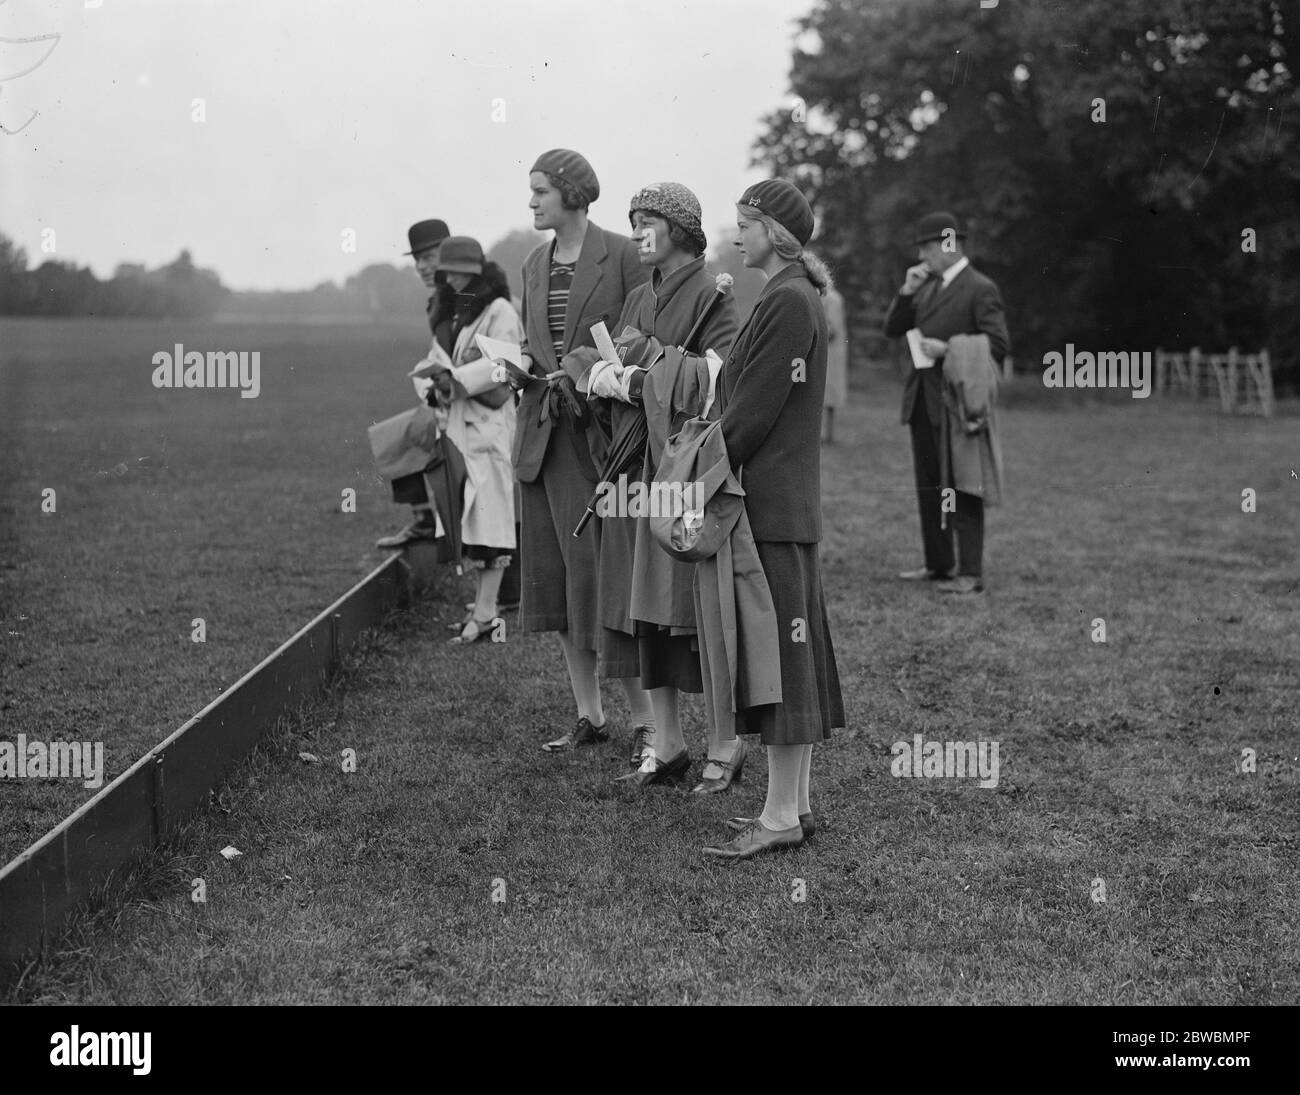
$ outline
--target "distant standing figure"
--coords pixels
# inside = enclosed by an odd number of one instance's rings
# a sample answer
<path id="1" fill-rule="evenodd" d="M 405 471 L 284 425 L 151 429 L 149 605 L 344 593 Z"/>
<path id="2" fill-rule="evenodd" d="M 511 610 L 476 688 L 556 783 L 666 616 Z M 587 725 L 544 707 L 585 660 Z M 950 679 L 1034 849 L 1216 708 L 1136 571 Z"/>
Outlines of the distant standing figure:
<path id="1" fill-rule="evenodd" d="M 452 349 L 451 332 L 455 293 L 437 273 L 441 245 L 450 235 L 447 224 L 438 218 L 416 222 L 408 230 L 409 252 L 422 280 L 431 293 L 425 308 L 434 342 L 450 355 Z M 436 540 L 438 535 L 438 524 L 422 473 L 416 473 L 395 478 L 391 483 L 394 502 L 412 506 L 412 522 L 397 533 L 377 540 L 376 546 L 381 549 L 400 549 L 413 542 Z"/>
<path id="2" fill-rule="evenodd" d="M 833 434 L 835 410 L 842 406 L 847 398 L 847 328 L 845 320 L 843 296 L 832 286 L 826 290 L 822 300 L 828 327 L 827 375 L 825 393 L 823 399 L 823 443 L 832 444 L 834 440 Z"/>
<path id="3" fill-rule="evenodd" d="M 951 463 L 951 453 L 944 441 L 945 399 L 945 358 L 949 351 L 947 340 L 958 335 L 986 334 L 993 358 L 1000 366 L 1010 348 L 1001 295 L 994 281 L 974 269 L 963 252 L 965 233 L 951 214 L 938 211 L 920 219 L 914 240 L 920 262 L 908 269 L 904 282 L 885 315 L 884 334 L 897 338 L 913 328 L 920 330 L 922 353 L 933 361 L 933 367 L 912 369 L 904 389 L 901 423 L 910 426 L 925 566 L 899 574 L 903 580 L 935 580 L 943 592 L 967 595 L 983 591 L 984 498 L 957 488 L 954 497 L 953 528 L 945 528 L 943 506 L 944 466 Z M 958 558 L 954 560 L 953 531 L 957 536 Z"/>

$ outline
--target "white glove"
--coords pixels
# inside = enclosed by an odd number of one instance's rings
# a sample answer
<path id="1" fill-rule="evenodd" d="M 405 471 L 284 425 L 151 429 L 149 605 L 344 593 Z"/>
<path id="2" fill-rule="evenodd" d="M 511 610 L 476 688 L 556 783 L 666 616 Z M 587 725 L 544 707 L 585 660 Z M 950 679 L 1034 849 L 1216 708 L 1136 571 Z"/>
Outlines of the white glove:
<path id="1" fill-rule="evenodd" d="M 632 403 L 629 389 L 632 381 L 637 373 L 645 371 L 637 367 L 625 367 L 620 378 L 617 391 L 614 397 L 626 403 Z"/>
<path id="2" fill-rule="evenodd" d="M 588 375 L 588 398 L 618 398 L 619 387 L 624 368 L 620 362 L 600 360 L 593 365 Z"/>

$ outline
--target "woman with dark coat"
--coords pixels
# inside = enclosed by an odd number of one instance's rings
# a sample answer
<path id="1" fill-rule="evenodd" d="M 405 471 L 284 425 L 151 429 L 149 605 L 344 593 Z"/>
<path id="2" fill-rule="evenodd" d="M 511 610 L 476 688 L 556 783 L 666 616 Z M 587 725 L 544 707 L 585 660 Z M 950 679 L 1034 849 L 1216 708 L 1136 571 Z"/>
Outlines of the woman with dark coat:
<path id="1" fill-rule="evenodd" d="M 535 249 L 523 266 L 523 365 L 530 378 L 521 390 L 514 449 L 515 472 L 520 484 L 522 559 L 520 626 L 525 631 L 558 631 L 577 710 L 577 724 L 567 733 L 542 745 L 548 752 L 595 744 L 609 739 L 596 671 L 603 636 L 598 611 L 599 527 L 576 539 L 572 534 L 597 483 L 603 439 L 586 406 L 587 373 L 599 357 L 589 328 L 598 323 L 615 324 L 628 292 L 648 278 L 630 239 L 599 228 L 588 220 L 588 205 L 599 197 L 599 183 L 589 163 L 576 152 L 558 148 L 540 156 L 528 176 L 535 229 L 555 231 L 554 240 Z M 634 724 L 653 721 L 646 693 L 634 684 L 627 688 Z"/>
<path id="2" fill-rule="evenodd" d="M 745 509 L 776 613 L 781 701 L 736 711 L 737 732 L 760 735 L 768 753 L 769 779 L 765 809 L 758 818 L 733 818 L 728 824 L 739 833 L 727 843 L 704 848 L 705 855 L 736 859 L 802 843 L 814 829 L 809 797 L 812 746 L 846 724 L 820 574 L 818 546 L 821 536 L 820 435 L 828 346 L 827 322 L 819 296 L 831 283 L 823 263 L 802 251 L 815 227 L 812 209 L 797 188 L 783 180 L 766 180 L 747 189 L 738 203 L 738 245 L 746 267 L 757 269 L 768 278 L 751 315 L 735 341 L 718 380 L 722 435 L 731 467 L 744 490 Z"/>

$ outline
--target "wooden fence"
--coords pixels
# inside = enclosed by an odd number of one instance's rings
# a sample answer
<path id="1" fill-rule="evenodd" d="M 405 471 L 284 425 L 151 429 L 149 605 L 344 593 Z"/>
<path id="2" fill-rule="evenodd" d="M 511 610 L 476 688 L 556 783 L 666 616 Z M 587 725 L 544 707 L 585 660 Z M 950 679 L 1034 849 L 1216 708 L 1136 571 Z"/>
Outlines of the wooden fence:
<path id="1" fill-rule="evenodd" d="M 1230 413 L 1257 413 L 1271 418 L 1274 410 L 1274 396 L 1269 355 L 1266 348 L 1257 353 L 1240 355 L 1234 346 L 1225 354 L 1202 355 L 1198 347 L 1186 352 L 1167 352 L 1158 348 L 1154 354 L 1155 374 L 1154 387 L 1157 392 L 1180 392 L 1188 395 L 1194 400 L 1218 394 L 1221 410 Z"/>
<path id="2" fill-rule="evenodd" d="M 25 964 L 59 939 L 73 910 L 111 876 L 166 840 L 183 822 L 201 810 L 215 787 L 284 713 L 318 694 L 362 632 L 379 624 L 393 608 L 406 604 L 411 570 L 403 556 L 393 555 L 231 687 L 43 837 L 0 870 L 0 989 L 16 981 Z"/>

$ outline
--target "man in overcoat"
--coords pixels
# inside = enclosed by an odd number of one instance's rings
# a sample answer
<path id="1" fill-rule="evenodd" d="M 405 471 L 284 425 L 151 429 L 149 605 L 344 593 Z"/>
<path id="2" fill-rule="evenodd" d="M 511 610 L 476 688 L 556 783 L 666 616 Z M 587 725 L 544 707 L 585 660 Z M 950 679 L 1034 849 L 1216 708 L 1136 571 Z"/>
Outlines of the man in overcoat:
<path id="1" fill-rule="evenodd" d="M 1000 366 L 1010 347 L 1002 300 L 995 282 L 972 267 L 964 252 L 965 233 L 951 213 L 935 212 L 920 218 L 913 243 L 917 246 L 919 262 L 908 270 L 904 282 L 885 315 L 884 332 L 888 337 L 901 337 L 913 328 L 920 330 L 920 348 L 933 367 L 912 367 L 904 389 L 901 422 L 910 427 L 925 566 L 899 574 L 903 580 L 934 580 L 942 591 L 966 596 L 983 591 L 984 500 L 980 496 L 956 489 L 949 507 L 951 521 L 945 529 L 941 447 L 944 417 L 944 363 L 948 339 L 959 334 L 987 334 L 993 358 Z M 953 532 L 958 548 L 954 558 Z"/>

